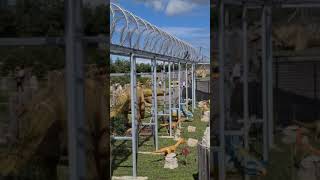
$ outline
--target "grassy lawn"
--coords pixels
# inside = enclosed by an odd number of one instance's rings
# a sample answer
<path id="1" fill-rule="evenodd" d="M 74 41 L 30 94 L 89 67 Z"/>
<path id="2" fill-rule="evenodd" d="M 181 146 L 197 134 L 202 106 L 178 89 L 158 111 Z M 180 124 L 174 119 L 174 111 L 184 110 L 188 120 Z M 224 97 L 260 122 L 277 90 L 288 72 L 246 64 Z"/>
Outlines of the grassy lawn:
<path id="1" fill-rule="evenodd" d="M 145 176 L 152 180 L 171 179 L 176 179 L 193 180 L 196 175 L 198 171 L 197 166 L 197 147 L 189 147 L 190 153 L 186 159 L 187 164 L 185 165 L 181 163 L 181 160 L 184 160 L 185 157 L 181 155 L 178 156 L 178 161 L 179 167 L 172 170 L 163 168 L 164 164 L 164 158 L 162 155 L 142 154 L 138 154 L 138 167 L 137 172 L 138 176 Z M 113 158 L 114 156 L 113 165 L 113 176 L 132 176 L 132 165 L 131 146 L 131 142 L 127 141 L 118 141 L 113 144 Z M 208 123 L 202 122 L 200 120 L 201 114 L 199 110 L 196 110 L 193 121 L 187 122 L 182 122 L 182 137 L 186 139 L 191 138 L 201 140 L 206 127 L 207 127 Z M 155 150 L 152 137 L 143 137 L 139 136 L 139 147 L 138 151 L 151 152 Z M 159 138 L 159 148 L 172 145 L 176 143 L 173 139 Z M 190 125 L 196 127 L 196 132 L 190 133 L 187 132 L 187 127 Z M 168 135 L 165 128 L 161 128 L 159 131 L 159 135 Z M 186 144 L 178 146 L 177 153 L 180 153 L 182 148 L 186 147 L 188 145 Z"/>
<path id="2" fill-rule="evenodd" d="M 298 172 L 298 169 L 294 167 L 293 153 L 293 149 L 292 146 L 284 144 L 281 141 L 282 136 L 280 135 L 276 135 L 275 138 L 276 145 L 281 149 L 281 151 L 275 150 L 271 150 L 270 153 L 270 161 L 268 167 L 268 175 L 261 179 L 264 180 L 272 180 L 293 179 L 297 179 L 297 177 L 293 178 L 292 171 Z M 308 138 L 311 145 L 318 149 L 320 148 L 320 144 L 315 142 L 312 138 Z"/>

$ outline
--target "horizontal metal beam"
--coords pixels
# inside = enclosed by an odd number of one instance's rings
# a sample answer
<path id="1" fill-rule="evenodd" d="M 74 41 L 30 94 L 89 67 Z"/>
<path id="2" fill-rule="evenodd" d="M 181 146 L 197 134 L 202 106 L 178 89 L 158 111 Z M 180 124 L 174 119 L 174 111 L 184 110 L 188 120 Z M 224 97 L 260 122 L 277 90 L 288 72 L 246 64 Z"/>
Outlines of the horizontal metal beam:
<path id="1" fill-rule="evenodd" d="M 111 78 L 112 77 L 125 76 L 130 76 L 130 73 L 110 73 Z M 137 75 L 152 75 L 151 71 L 150 73 L 137 73 Z"/>
<path id="2" fill-rule="evenodd" d="M 268 5 L 273 7 L 284 8 L 319 8 L 320 6 L 320 1 L 316 0 L 223 0 L 224 4 L 229 5 L 241 6 L 245 5 L 246 7 L 251 9 L 254 8 L 262 8 L 264 5 Z"/>
<path id="3" fill-rule="evenodd" d="M 290 50 L 292 51 L 285 50 L 279 51 L 275 51 L 273 54 L 274 57 L 318 57 L 320 56 L 319 49 L 307 49 L 298 51 Z"/>
<path id="4" fill-rule="evenodd" d="M 281 64 L 282 63 L 295 62 L 297 63 L 302 62 L 300 63 L 305 62 L 320 62 L 320 56 L 300 56 L 294 57 L 288 56 L 290 57 L 280 57 L 274 58 L 274 61 L 276 61 Z"/>
<path id="5" fill-rule="evenodd" d="M 147 126 L 155 125 L 155 123 L 142 123 L 142 125 Z"/>
<path id="6" fill-rule="evenodd" d="M 154 59 L 162 61 L 178 63 L 178 62 L 185 63 L 197 63 L 195 64 L 201 63 L 205 63 L 207 62 L 199 61 L 193 61 L 185 59 L 182 59 L 174 57 L 158 54 L 144 51 L 131 48 L 125 47 L 118 45 L 110 44 L 110 54 L 113 55 L 127 56 L 128 57 L 131 55 L 129 54 L 134 54 L 135 57 L 139 58 L 150 59 Z"/>
<path id="7" fill-rule="evenodd" d="M 132 137 L 127 137 L 115 136 L 111 136 L 112 139 L 117 140 L 132 140 Z"/>
<path id="8" fill-rule="evenodd" d="M 65 43 L 64 37 L 17 37 L 13 38 L 0 38 L 0 46 L 34 46 L 53 45 L 64 45 Z M 99 35 L 101 36 L 85 36 L 81 38 L 83 41 L 89 44 L 107 43 L 109 38 L 107 36 L 103 36 Z"/>

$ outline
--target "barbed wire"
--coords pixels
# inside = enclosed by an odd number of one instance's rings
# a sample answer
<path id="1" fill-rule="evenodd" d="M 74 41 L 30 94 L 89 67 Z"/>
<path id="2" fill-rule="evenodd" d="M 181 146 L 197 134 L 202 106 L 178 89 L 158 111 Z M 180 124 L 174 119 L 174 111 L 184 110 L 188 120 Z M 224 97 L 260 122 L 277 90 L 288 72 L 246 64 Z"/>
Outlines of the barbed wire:
<path id="1" fill-rule="evenodd" d="M 209 62 L 209 58 L 198 51 L 198 50 L 188 43 L 162 30 L 156 26 L 141 18 L 128 11 L 113 3 L 110 3 L 110 30 L 111 44 L 113 44 L 121 46 L 153 53 L 174 57 L 191 61 L 196 62 Z"/>

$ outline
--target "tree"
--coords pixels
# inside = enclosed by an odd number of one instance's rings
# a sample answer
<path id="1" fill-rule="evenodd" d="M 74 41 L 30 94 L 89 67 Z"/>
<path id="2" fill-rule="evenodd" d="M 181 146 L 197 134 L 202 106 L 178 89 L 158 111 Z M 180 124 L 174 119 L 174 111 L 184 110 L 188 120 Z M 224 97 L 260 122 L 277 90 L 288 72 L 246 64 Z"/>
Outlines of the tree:
<path id="1" fill-rule="evenodd" d="M 139 63 L 141 64 L 137 64 L 137 71 L 138 73 L 145 72 L 151 72 L 151 65 L 149 64 Z"/>

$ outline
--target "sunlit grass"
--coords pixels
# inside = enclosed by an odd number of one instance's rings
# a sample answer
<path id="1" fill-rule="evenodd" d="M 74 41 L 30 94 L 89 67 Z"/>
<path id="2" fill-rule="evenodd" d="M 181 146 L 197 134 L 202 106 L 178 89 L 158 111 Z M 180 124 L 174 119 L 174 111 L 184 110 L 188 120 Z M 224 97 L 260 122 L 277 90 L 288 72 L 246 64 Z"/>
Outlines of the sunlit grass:
<path id="1" fill-rule="evenodd" d="M 147 176 L 150 180 L 167 179 L 182 179 L 186 180 L 190 179 L 194 179 L 198 171 L 197 156 L 197 147 L 189 147 L 190 153 L 186 158 L 186 166 L 179 162 L 179 167 L 172 170 L 163 168 L 164 164 L 164 158 L 162 155 L 138 154 L 138 168 L 137 172 L 138 176 Z M 114 158 L 112 170 L 113 170 L 113 176 L 132 176 L 132 165 L 131 146 L 131 142 L 127 141 L 118 141 L 113 144 L 114 151 L 113 152 L 113 158 Z M 208 123 L 202 122 L 200 120 L 201 114 L 199 110 L 196 110 L 193 121 L 187 122 L 187 121 L 182 123 L 182 137 L 186 139 L 191 138 L 201 140 L 206 127 L 207 127 Z M 139 147 L 138 151 L 150 152 L 155 150 L 154 144 L 153 137 L 143 137 L 139 136 Z M 172 145 L 176 143 L 173 139 L 159 138 L 159 148 Z M 187 127 L 190 125 L 196 127 L 196 132 L 190 133 L 187 132 Z M 158 130 L 160 135 L 168 135 L 166 128 L 162 128 Z M 182 148 L 186 147 L 188 145 L 185 144 L 178 146 L 177 153 L 180 153 Z M 185 157 L 181 155 L 178 155 L 178 161 L 184 160 Z"/>

